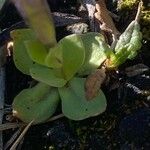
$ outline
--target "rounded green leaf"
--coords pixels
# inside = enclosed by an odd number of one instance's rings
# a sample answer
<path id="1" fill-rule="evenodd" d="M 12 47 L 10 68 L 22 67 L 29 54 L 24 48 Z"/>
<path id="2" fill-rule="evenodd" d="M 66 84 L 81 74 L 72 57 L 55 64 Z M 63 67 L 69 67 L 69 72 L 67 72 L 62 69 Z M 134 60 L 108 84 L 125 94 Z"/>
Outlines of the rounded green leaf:
<path id="1" fill-rule="evenodd" d="M 106 99 L 104 94 L 100 89 L 97 96 L 89 101 L 85 98 L 85 92 L 84 88 L 85 80 L 84 78 L 73 78 L 66 86 L 58 89 L 61 98 L 62 104 L 62 110 L 65 116 L 73 120 L 80 120 L 85 119 L 92 116 L 97 115 L 105 111 L 106 107 Z"/>
<path id="2" fill-rule="evenodd" d="M 81 67 L 84 62 L 85 56 L 85 50 L 84 46 L 82 42 L 82 40 L 79 34 L 74 34 L 67 36 L 60 40 L 56 46 L 50 49 L 50 50 L 47 56 L 45 61 L 47 66 L 49 67 L 56 68 L 61 68 L 64 77 L 67 81 L 71 79 L 77 72 Z"/>
<path id="3" fill-rule="evenodd" d="M 109 47 L 105 42 L 104 38 L 101 34 L 93 32 L 89 32 L 91 33 L 81 34 L 74 34 L 67 36 L 60 40 L 56 46 L 50 49 L 45 61 L 47 66 L 49 67 L 56 68 L 61 68 L 65 78 L 67 81 L 71 79 L 76 73 L 81 76 L 87 75 L 89 74 L 97 68 L 104 62 L 107 57 L 108 53 L 110 52 L 110 48 Z"/>
<path id="4" fill-rule="evenodd" d="M 59 101 L 59 97 L 58 90 L 47 85 L 42 83 L 38 83 L 35 87 L 27 89 L 25 89 L 18 94 L 15 98 L 12 107 L 13 105 L 13 114 L 24 122 L 28 123 L 34 120 L 34 123 L 38 123 L 46 121 L 46 120 L 52 116 L 55 111 Z"/>
<path id="5" fill-rule="evenodd" d="M 53 69 L 43 66 L 40 65 L 36 66 L 30 69 L 30 74 L 32 77 L 33 78 L 36 80 L 44 83 L 54 87 L 60 87 L 64 86 L 67 82 L 65 79 L 61 78 L 60 78 L 59 74 L 57 75 L 55 71 Z"/>
<path id="6" fill-rule="evenodd" d="M 89 32 L 89 33 L 82 34 L 81 37 L 85 50 L 85 59 L 84 63 L 78 72 L 79 75 L 84 76 L 82 75 L 87 75 L 94 71 L 97 68 L 106 60 L 107 56 L 107 54 L 110 50 L 109 46 L 106 44 L 104 38 L 102 34 L 93 32 Z"/>
<path id="7" fill-rule="evenodd" d="M 25 41 L 25 45 L 27 50 L 27 52 L 29 56 L 32 60 L 33 61 L 39 64 L 44 65 L 45 65 L 45 59 L 48 53 L 47 49 L 46 48 L 40 41 L 35 40 L 31 40 L 29 41 Z"/>
<path id="8" fill-rule="evenodd" d="M 77 72 L 80 69 L 84 62 L 85 56 L 85 49 L 81 39 L 80 35 L 76 34 L 72 34 L 72 35 L 67 36 L 60 40 L 58 44 L 59 44 L 62 50 L 62 57 L 63 63 L 62 70 L 64 74 L 65 78 L 67 81 L 71 79 Z"/>
<path id="9" fill-rule="evenodd" d="M 11 32 L 11 36 L 13 40 L 14 43 L 13 58 L 15 65 L 21 72 L 28 75 L 30 74 L 29 72 L 30 66 L 31 68 L 34 62 L 30 59 L 30 57 L 28 55 L 24 42 L 24 41 L 28 40 L 32 40 L 35 39 L 35 36 L 33 31 L 29 29 L 19 29 L 15 30 Z"/>
<path id="10" fill-rule="evenodd" d="M 50 49 L 50 50 L 45 60 L 45 62 L 48 67 L 57 68 L 61 68 L 64 77 L 67 81 L 69 80 L 74 76 L 81 67 L 84 62 L 85 55 L 85 51 L 84 46 L 81 39 L 80 35 L 76 34 L 72 34 L 72 35 L 67 36 L 60 40 L 56 46 Z"/>

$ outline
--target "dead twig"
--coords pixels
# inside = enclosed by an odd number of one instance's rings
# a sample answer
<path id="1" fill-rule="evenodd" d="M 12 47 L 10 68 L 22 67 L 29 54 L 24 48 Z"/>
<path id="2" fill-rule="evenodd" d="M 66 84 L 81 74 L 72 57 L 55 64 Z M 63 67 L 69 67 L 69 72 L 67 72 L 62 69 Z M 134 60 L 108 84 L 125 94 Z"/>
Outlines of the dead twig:
<path id="1" fill-rule="evenodd" d="M 22 127 L 18 129 L 7 142 L 4 147 L 4 150 L 7 150 L 9 146 L 10 148 L 10 144 L 11 146 L 12 144 L 21 132 L 22 131 Z"/>
<path id="2" fill-rule="evenodd" d="M 61 118 L 64 117 L 64 114 L 60 114 L 58 115 L 53 117 L 48 120 L 47 121 L 47 122 L 51 122 Z"/>
<path id="3" fill-rule="evenodd" d="M 34 120 L 32 120 L 29 124 L 23 124 L 25 125 L 27 125 L 24 129 L 20 136 L 18 138 L 15 142 L 10 149 L 11 150 L 16 150 L 16 148 L 26 133 L 31 126 L 35 124 L 33 124 L 34 122 Z M 63 117 L 65 115 L 61 114 L 60 115 L 52 117 L 52 118 L 47 121 L 48 122 L 49 121 L 53 121 Z M 14 136 L 9 143 L 9 145 L 12 141 L 13 139 L 14 141 Z M 16 137 L 18 135 L 14 135 L 16 139 Z M 22 125 L 24 125 L 22 124 L 20 124 Z M 18 130 L 18 132 L 19 132 L 19 131 Z M 8 147 L 8 146 L 7 145 L 7 147 Z"/>
<path id="4" fill-rule="evenodd" d="M 28 130 L 31 126 L 33 124 L 34 120 L 32 120 L 25 128 L 21 134 L 15 142 L 10 149 L 11 150 L 16 150 L 16 146 L 17 147 L 19 143 L 22 139 Z"/>
<path id="5" fill-rule="evenodd" d="M 0 131 L 9 130 L 9 129 L 13 129 L 26 126 L 28 124 L 21 122 L 23 123 L 9 123 L 1 124 L 0 127 Z M 63 117 L 64 117 L 64 114 L 60 114 L 51 118 L 45 122 L 43 122 L 43 123 L 50 122 L 54 121 Z M 33 123 L 32 125 L 34 125 Z M 41 124 L 42 124 L 42 123 L 41 123 Z"/>
<path id="6" fill-rule="evenodd" d="M 9 129 L 13 129 L 25 126 L 27 124 L 23 123 L 4 123 L 6 124 L 1 124 L 0 127 L 0 131 L 9 130 Z"/>

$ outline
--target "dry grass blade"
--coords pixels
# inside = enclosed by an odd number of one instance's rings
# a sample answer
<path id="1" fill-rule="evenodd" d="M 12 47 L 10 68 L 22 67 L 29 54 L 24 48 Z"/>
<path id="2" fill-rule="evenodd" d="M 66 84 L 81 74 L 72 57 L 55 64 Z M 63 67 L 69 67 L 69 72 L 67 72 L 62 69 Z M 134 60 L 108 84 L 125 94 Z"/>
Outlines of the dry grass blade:
<path id="1" fill-rule="evenodd" d="M 101 68 L 103 69 L 98 69 L 93 73 L 88 76 L 86 80 L 85 87 L 85 92 L 86 96 L 85 94 L 87 100 L 92 100 L 92 97 L 93 99 L 96 95 L 97 96 L 99 90 L 106 77 L 105 70 L 106 69 Z"/>
<path id="2" fill-rule="evenodd" d="M 60 114 L 58 115 L 53 117 L 46 121 L 49 122 L 54 121 L 63 117 L 64 117 L 64 114 Z"/>
<path id="3" fill-rule="evenodd" d="M 12 144 L 21 132 L 22 131 L 22 127 L 18 129 L 12 136 L 9 140 L 9 142 L 8 140 L 4 147 L 4 150 L 7 150 L 8 148 L 8 146 L 9 148 L 11 144 L 12 146 Z"/>
<path id="4" fill-rule="evenodd" d="M 2 131 L 16 128 L 22 127 L 26 125 L 25 123 L 4 123 L 6 124 L 1 124 L 0 127 L 0 131 Z"/>
<path id="5" fill-rule="evenodd" d="M 27 125 L 26 123 L 4 123 L 6 124 L 1 124 L 0 127 L 0 131 L 2 131 L 16 128 L 23 127 Z M 64 117 L 64 114 L 60 114 L 58 115 L 53 117 L 46 121 L 47 122 L 51 122 L 61 118 Z M 44 121 L 43 123 L 45 123 Z M 33 123 L 32 125 L 34 125 Z M 42 124 L 42 123 L 41 122 L 41 124 Z"/>
<path id="6" fill-rule="evenodd" d="M 10 149 L 11 150 L 16 150 L 16 146 L 17 147 L 19 143 L 22 139 L 28 130 L 31 126 L 33 124 L 34 120 L 32 120 L 25 128 L 21 134 L 15 142 Z"/>

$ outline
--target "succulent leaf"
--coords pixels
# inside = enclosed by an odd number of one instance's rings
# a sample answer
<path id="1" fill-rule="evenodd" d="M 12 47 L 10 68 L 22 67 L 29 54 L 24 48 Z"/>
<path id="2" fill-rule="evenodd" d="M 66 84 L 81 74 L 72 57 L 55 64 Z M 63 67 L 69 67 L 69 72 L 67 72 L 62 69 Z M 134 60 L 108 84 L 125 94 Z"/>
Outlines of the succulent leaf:
<path id="1" fill-rule="evenodd" d="M 33 61 L 39 64 L 44 65 L 45 65 L 45 59 L 48 53 L 47 49 L 46 48 L 40 41 L 36 40 L 32 41 L 34 40 L 28 40 L 30 41 L 25 41 L 25 46 L 27 50 L 27 52 L 29 56 L 32 60 Z"/>
<path id="2" fill-rule="evenodd" d="M 36 80 L 44 83 L 49 85 L 53 87 L 61 87 L 63 86 L 68 82 L 64 79 L 59 77 L 59 74 L 57 77 L 57 73 L 56 75 L 55 70 L 52 69 L 44 66 L 39 65 L 37 66 L 36 66 L 30 69 L 30 74 L 32 77 L 32 78 Z"/>
<path id="3" fill-rule="evenodd" d="M 80 35 L 76 34 L 72 34 L 72 35 L 67 36 L 64 38 L 60 40 L 58 44 L 60 44 L 62 49 L 63 64 L 62 69 L 63 72 L 66 80 L 68 81 L 69 80 L 74 76 L 81 67 L 83 65 L 85 57 L 85 49 L 81 39 Z"/>
<path id="4" fill-rule="evenodd" d="M 15 98 L 13 104 L 13 115 L 17 117 L 23 121 L 24 122 L 28 123 L 33 120 L 34 120 L 34 123 L 38 123 L 46 121 L 47 119 L 53 115 L 53 113 L 54 113 L 59 101 L 59 96 L 58 92 L 56 88 L 53 88 L 43 83 L 38 83 L 35 87 L 27 89 L 25 89 L 18 94 Z"/>
<path id="5" fill-rule="evenodd" d="M 24 42 L 24 41 L 28 40 L 32 40 L 36 38 L 33 31 L 29 29 L 17 29 L 11 32 L 11 36 L 14 42 L 13 59 L 16 67 L 23 73 L 28 75 L 30 74 L 29 72 L 30 66 L 31 68 L 34 62 L 30 59 L 30 57 L 28 55 Z"/>
<path id="6" fill-rule="evenodd" d="M 46 55 L 45 62 L 46 66 L 50 67 L 51 68 L 61 68 L 63 63 L 62 52 L 61 46 L 62 45 L 59 44 L 55 45 L 55 47 L 51 48 L 50 49 L 47 56 Z"/>
<path id="7" fill-rule="evenodd" d="M 80 120 L 88 118 L 92 116 L 97 115 L 105 111 L 106 107 L 106 99 L 102 91 L 100 89 L 99 91 L 96 97 L 95 97 L 89 101 L 87 100 L 85 96 L 85 92 L 84 88 L 85 80 L 84 78 L 73 78 L 73 79 L 69 81 L 68 85 L 58 89 L 61 98 L 62 104 L 62 110 L 65 116 L 73 120 Z"/>

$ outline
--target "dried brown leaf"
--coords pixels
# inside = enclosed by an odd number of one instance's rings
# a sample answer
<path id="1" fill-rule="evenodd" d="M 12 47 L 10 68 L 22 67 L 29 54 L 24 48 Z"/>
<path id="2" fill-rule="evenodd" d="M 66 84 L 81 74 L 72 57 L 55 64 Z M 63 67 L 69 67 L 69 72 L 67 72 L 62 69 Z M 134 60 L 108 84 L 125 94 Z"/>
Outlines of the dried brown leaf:
<path id="1" fill-rule="evenodd" d="M 105 31 L 115 35 L 119 35 L 119 32 L 116 28 L 111 17 L 109 12 L 106 7 L 105 0 L 98 0 L 96 3 L 96 10 L 97 12 L 95 13 L 95 17 L 98 21 L 100 24 L 100 29 L 103 31 Z"/>
<path id="2" fill-rule="evenodd" d="M 97 96 L 99 90 L 106 77 L 105 70 L 103 67 L 102 69 L 98 69 L 93 73 L 88 76 L 85 83 L 85 95 L 87 100 L 90 100 Z"/>

